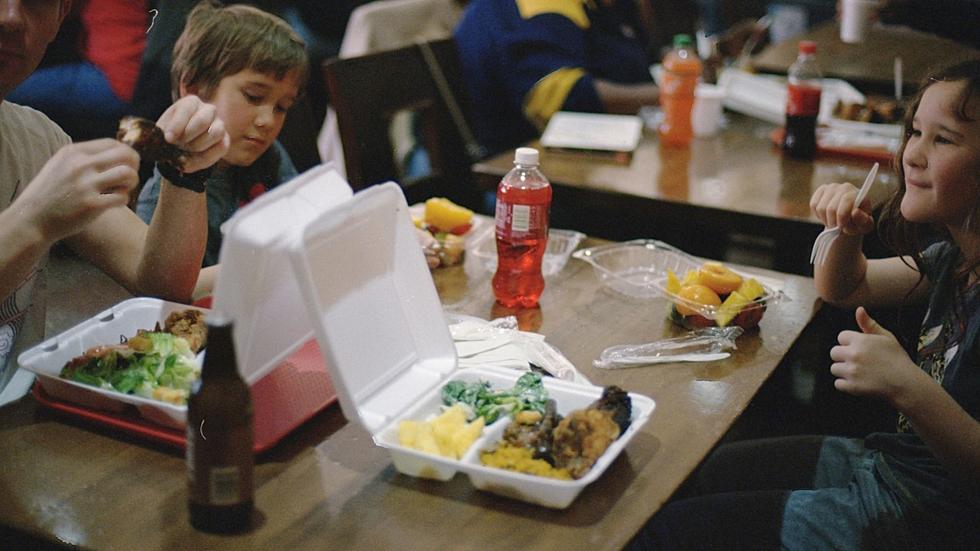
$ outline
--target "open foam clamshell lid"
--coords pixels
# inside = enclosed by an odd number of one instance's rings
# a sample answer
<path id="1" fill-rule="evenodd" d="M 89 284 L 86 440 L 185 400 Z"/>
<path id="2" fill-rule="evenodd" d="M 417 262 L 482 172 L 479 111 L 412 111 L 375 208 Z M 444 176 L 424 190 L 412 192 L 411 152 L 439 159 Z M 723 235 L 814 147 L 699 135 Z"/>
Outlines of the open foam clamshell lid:
<path id="1" fill-rule="evenodd" d="M 403 193 L 397 184 L 390 182 L 360 191 L 350 200 L 335 206 L 309 223 L 292 246 L 291 259 L 314 329 L 344 412 L 348 419 L 359 420 L 372 435 L 401 415 L 423 395 L 444 382 L 456 368 L 456 351 L 444 317 L 438 295 L 418 243 Z"/>
<path id="2" fill-rule="evenodd" d="M 234 320 L 234 339 L 239 369 L 244 379 L 251 385 L 298 349 L 313 336 L 313 322 L 308 318 L 303 298 L 289 260 L 290 247 L 308 225 L 336 205 L 347 202 L 353 195 L 350 185 L 328 164 L 316 167 L 262 195 L 236 212 L 234 216 L 222 225 L 223 241 L 219 259 L 221 266 L 215 288 L 212 308 L 227 315 Z"/>

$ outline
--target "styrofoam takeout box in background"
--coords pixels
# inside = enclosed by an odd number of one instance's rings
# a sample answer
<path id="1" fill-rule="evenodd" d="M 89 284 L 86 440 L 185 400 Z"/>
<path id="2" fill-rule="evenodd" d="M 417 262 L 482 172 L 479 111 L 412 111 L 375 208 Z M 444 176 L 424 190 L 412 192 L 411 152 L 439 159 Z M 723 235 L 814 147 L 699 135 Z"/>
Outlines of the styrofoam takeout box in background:
<path id="1" fill-rule="evenodd" d="M 421 419 L 438 412 L 442 386 L 453 378 L 489 380 L 496 387 L 511 388 L 523 372 L 497 368 L 457 369 L 456 353 L 429 270 L 425 262 L 401 189 L 392 182 L 359 191 L 352 199 L 321 214 L 293 245 L 291 258 L 320 347 L 346 417 L 363 425 L 372 435 L 377 445 L 387 448 L 397 469 L 405 474 L 447 480 L 457 472 L 465 472 L 475 487 L 521 500 L 557 508 L 567 507 L 587 484 L 600 477 L 650 415 L 654 405 L 652 399 L 633 394 L 633 425 L 610 447 L 586 477 L 575 481 L 558 481 L 479 465 L 478 450 L 498 440 L 506 423 L 486 427 L 483 437 L 461 460 L 438 457 L 402 447 L 397 443 L 397 425 L 403 419 Z M 548 378 L 545 383 L 562 414 L 586 406 L 600 396 L 602 389 Z M 337 261 L 357 257 L 357 262 Z"/>
<path id="2" fill-rule="evenodd" d="M 171 312 L 192 308 L 207 312 L 207 310 L 151 298 L 133 298 L 120 303 L 84 321 L 53 338 L 45 341 L 23 352 L 18 358 L 19 366 L 35 373 L 46 393 L 52 397 L 67 402 L 75 403 L 94 409 L 112 412 L 121 412 L 129 405 L 136 407 L 142 417 L 169 427 L 182 428 L 186 425 L 186 406 L 172 404 L 139 396 L 99 388 L 59 377 L 61 370 L 68 361 L 80 355 L 93 346 L 117 344 L 124 338 L 133 337 L 139 329 L 153 330 L 158 322 L 161 326 Z M 199 354 L 197 359 L 199 366 L 203 354 Z"/>

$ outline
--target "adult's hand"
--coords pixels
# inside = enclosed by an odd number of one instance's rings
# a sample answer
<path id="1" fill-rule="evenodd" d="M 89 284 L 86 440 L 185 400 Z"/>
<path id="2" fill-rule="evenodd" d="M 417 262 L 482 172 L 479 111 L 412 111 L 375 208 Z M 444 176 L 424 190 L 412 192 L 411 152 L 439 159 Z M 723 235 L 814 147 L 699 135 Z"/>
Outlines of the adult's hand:
<path id="1" fill-rule="evenodd" d="M 156 124 L 163 130 L 166 141 L 175 145 L 188 153 L 182 169 L 184 173 L 192 173 L 212 166 L 227 153 L 230 143 L 230 138 L 221 119 L 217 117 L 217 110 L 213 105 L 206 103 L 194 95 L 187 95 L 178 100 L 165 111 Z"/>
<path id="2" fill-rule="evenodd" d="M 44 242 L 50 244 L 80 231 L 106 210 L 127 204 L 130 192 L 138 183 L 139 157 L 133 149 L 115 140 L 106 138 L 68 145 L 60 149 L 45 165 L 10 208 L 24 214 L 24 221 L 37 229 Z"/>

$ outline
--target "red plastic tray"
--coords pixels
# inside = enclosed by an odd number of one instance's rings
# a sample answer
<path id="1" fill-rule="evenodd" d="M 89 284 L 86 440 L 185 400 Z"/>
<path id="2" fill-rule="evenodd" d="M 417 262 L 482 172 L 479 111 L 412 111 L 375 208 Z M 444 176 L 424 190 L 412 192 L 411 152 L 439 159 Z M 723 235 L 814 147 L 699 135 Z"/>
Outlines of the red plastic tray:
<path id="1" fill-rule="evenodd" d="M 861 158 L 880 162 L 889 163 L 894 159 L 894 154 L 886 149 L 878 148 L 842 147 L 838 147 L 822 146 L 818 140 L 817 149 L 817 154 L 838 155 Z M 771 132 L 770 139 L 775 146 L 781 146 L 785 132 L 785 127 L 778 127 Z"/>
<path id="2" fill-rule="evenodd" d="M 322 359 L 316 339 L 311 339 L 268 374 L 251 386 L 254 412 L 254 452 L 259 453 L 271 448 L 290 432 L 337 400 L 337 395 Z M 114 428 L 130 434 L 179 448 L 186 448 L 186 437 L 184 431 L 162 426 L 143 419 L 135 410 L 118 413 L 97 410 L 53 398 L 46 394 L 39 383 L 35 383 L 33 393 L 38 402 L 44 406 L 100 425 Z"/>

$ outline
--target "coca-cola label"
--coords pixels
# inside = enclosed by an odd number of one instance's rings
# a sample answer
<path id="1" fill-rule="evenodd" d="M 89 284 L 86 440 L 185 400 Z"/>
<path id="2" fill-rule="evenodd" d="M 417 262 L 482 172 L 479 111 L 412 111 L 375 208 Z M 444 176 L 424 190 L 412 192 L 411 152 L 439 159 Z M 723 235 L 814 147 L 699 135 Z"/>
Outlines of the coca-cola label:
<path id="1" fill-rule="evenodd" d="M 786 114 L 793 116 L 814 116 L 819 113 L 821 94 L 821 88 L 816 86 L 789 85 L 788 88 Z"/>
<path id="2" fill-rule="evenodd" d="M 536 205 L 512 204 L 497 200 L 495 213 L 496 229 L 498 233 L 514 237 L 537 236 L 547 231 L 548 209 L 544 206 Z"/>

